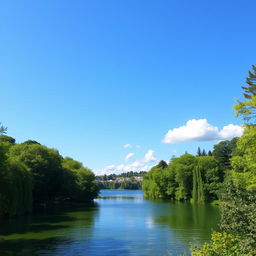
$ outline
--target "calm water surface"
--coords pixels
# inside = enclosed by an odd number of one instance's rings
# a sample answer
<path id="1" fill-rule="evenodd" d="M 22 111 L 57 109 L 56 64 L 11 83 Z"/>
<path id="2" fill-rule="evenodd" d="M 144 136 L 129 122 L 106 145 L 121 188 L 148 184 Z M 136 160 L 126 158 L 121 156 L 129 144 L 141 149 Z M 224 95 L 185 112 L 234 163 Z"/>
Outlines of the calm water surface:
<path id="1" fill-rule="evenodd" d="M 13 219 L 0 221 L 0 256 L 34 256 L 45 255 L 49 256 L 58 255 L 64 256 L 71 255 L 80 256 L 84 255 L 89 256 L 106 256 L 153 255 L 151 256 L 177 255 L 186 252 L 189 254 L 188 248 L 193 244 L 200 244 L 205 241 L 209 240 L 212 229 L 217 229 L 217 224 L 219 217 L 218 208 L 210 205 L 192 205 L 188 203 L 175 203 L 164 201 L 153 201 L 143 200 L 143 191 L 128 191 L 104 190 L 100 193 L 101 198 L 95 200 L 93 204 L 78 208 L 71 207 L 59 209 L 52 209 L 31 217 L 21 217 Z"/>

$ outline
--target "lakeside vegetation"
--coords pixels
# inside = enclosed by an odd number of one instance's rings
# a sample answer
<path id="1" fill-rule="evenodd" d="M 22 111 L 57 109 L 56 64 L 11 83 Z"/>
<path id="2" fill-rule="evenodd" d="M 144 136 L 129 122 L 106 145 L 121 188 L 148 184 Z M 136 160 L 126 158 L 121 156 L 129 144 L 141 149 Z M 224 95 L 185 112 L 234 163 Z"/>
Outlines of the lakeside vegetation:
<path id="1" fill-rule="evenodd" d="M 221 232 L 213 232 L 211 241 L 200 248 L 196 247 L 192 248 L 192 255 L 196 256 L 207 255 L 212 256 L 216 255 L 249 256 L 256 255 L 256 122 L 256 67 L 253 66 L 253 71 L 249 73 L 247 80 L 248 87 L 244 87 L 244 101 L 238 101 L 234 108 L 237 115 L 244 119 L 244 134 L 239 138 L 235 138 L 229 141 L 222 141 L 215 145 L 213 151 L 207 153 L 199 148 L 196 156 L 187 153 L 177 158 L 173 157 L 168 165 L 164 160 L 160 162 L 147 173 L 132 173 L 97 177 L 97 183 L 94 174 L 80 163 L 68 157 L 62 157 L 57 150 L 48 148 L 35 141 L 29 140 L 17 145 L 14 138 L 6 135 L 7 128 L 0 126 L 0 216 L 12 216 L 24 214 L 32 211 L 34 205 L 44 205 L 51 201 L 70 201 L 81 202 L 90 201 L 98 195 L 100 183 L 106 186 L 121 183 L 120 188 L 133 187 L 129 182 L 133 180 L 138 182 L 140 175 L 144 174 L 142 185 L 146 198 L 160 198 L 197 203 L 211 202 L 217 200 L 221 201 L 221 220 L 220 224 Z"/>
<path id="2" fill-rule="evenodd" d="M 76 161 L 69 157 L 63 158 L 57 150 L 48 148 L 35 141 L 29 140 L 19 144 L 15 144 L 15 139 L 6 135 L 7 129 L 1 125 L 0 130 L 0 216 L 12 216 L 19 215 L 31 212 L 34 205 L 44 205 L 50 202 L 70 201 L 75 202 L 84 202 L 93 200 L 98 195 L 99 189 L 95 182 L 95 176 L 90 169 L 84 167 L 80 162 Z"/>
<path id="3" fill-rule="evenodd" d="M 237 116 L 242 117 L 245 122 L 243 135 L 239 138 L 236 144 L 237 152 L 231 156 L 231 168 L 225 172 L 224 190 L 220 197 L 223 202 L 221 206 L 221 220 L 220 224 L 221 232 L 213 232 L 211 241 L 207 243 L 201 248 L 195 248 L 191 251 L 193 256 L 210 255 L 208 256 L 221 255 L 244 256 L 252 256 L 256 255 L 256 168 L 256 83 L 256 67 L 252 65 L 252 71 L 250 71 L 246 80 L 247 86 L 241 87 L 244 91 L 243 95 L 244 97 L 243 101 L 238 100 L 234 108 Z"/>
<path id="4" fill-rule="evenodd" d="M 114 174 L 106 175 L 96 176 L 96 183 L 100 189 L 122 189 L 137 190 L 142 188 L 142 183 L 143 175 L 147 173 L 142 171 L 140 172 L 135 172 L 131 171 L 129 172 L 118 174 Z"/>
<path id="5" fill-rule="evenodd" d="M 175 200 L 180 201 L 189 201 L 202 203 L 217 200 L 223 188 L 223 184 L 226 170 L 231 166 L 230 161 L 232 154 L 237 154 L 236 143 L 238 138 L 235 138 L 230 141 L 223 141 L 215 145 L 213 152 L 209 151 L 207 155 L 204 150 L 198 149 L 197 156 L 186 153 L 179 157 L 173 157 L 168 165 L 165 161 L 162 161 L 157 165 L 151 169 L 148 173 L 144 175 L 142 187 L 146 198 L 158 199 L 158 198 Z"/>
<path id="6" fill-rule="evenodd" d="M 256 255 L 256 145 L 256 68 L 254 65 L 246 80 L 247 86 L 243 86 L 244 94 L 244 101 L 238 101 L 234 108 L 236 112 L 236 116 L 242 117 L 245 122 L 243 135 L 230 141 L 223 141 L 214 146 L 213 155 L 207 154 L 194 156 L 189 154 L 185 154 L 177 158 L 173 158 L 168 165 L 162 161 L 160 164 L 154 167 L 144 176 L 143 185 L 143 189 L 147 198 L 167 198 L 180 201 L 188 201 L 202 203 L 207 201 L 220 200 L 221 215 L 220 228 L 221 232 L 213 232 L 210 243 L 206 243 L 200 248 L 194 247 L 192 250 L 192 256 L 218 256 L 222 255 L 233 256 L 251 256 Z"/>

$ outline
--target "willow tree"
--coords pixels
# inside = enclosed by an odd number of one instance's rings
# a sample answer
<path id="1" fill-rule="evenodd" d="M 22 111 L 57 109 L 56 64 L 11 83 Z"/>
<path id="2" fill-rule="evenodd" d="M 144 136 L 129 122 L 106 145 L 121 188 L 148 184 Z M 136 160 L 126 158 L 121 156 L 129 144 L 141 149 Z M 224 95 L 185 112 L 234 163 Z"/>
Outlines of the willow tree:
<path id="1" fill-rule="evenodd" d="M 203 203 L 205 200 L 204 192 L 203 183 L 200 166 L 198 164 L 193 170 L 193 183 L 192 198 L 192 202 L 194 202 Z"/>
<path id="2" fill-rule="evenodd" d="M 9 154 L 10 158 L 15 159 L 22 163 L 28 168 L 32 175 L 33 179 L 33 196 L 34 202 L 39 203 L 43 203 L 48 201 L 53 200 L 57 197 L 60 190 L 63 182 L 63 178 L 62 157 L 57 150 L 51 149 L 41 145 L 35 144 L 18 144 L 11 147 Z"/>
<path id="3" fill-rule="evenodd" d="M 0 140 L 0 218 L 2 215 L 11 216 L 27 213 L 31 211 L 32 201 L 32 178 L 31 174 L 26 166 L 16 159 L 9 157 L 9 152 L 11 144 Z"/>
<path id="4" fill-rule="evenodd" d="M 31 174 L 26 166 L 20 162 L 16 160 L 12 159 L 8 159 L 8 162 L 6 166 L 6 171 L 1 183 L 0 194 L 0 215 L 12 216 L 19 215 L 30 212 L 32 209 L 32 178 Z"/>

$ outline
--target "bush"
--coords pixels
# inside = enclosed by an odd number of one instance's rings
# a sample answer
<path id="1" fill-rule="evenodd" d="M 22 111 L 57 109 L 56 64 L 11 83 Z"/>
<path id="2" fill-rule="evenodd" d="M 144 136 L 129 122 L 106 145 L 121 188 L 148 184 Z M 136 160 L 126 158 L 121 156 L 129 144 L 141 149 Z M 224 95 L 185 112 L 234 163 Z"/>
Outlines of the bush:
<path id="1" fill-rule="evenodd" d="M 222 233 L 218 232 L 213 232 L 212 235 L 211 240 L 209 243 L 205 243 L 202 248 L 200 248 L 196 247 L 192 248 L 192 256 L 252 256 L 256 254 L 248 253 L 243 253 L 243 251 L 240 246 L 240 236 L 236 235 L 229 234 L 225 232 Z"/>

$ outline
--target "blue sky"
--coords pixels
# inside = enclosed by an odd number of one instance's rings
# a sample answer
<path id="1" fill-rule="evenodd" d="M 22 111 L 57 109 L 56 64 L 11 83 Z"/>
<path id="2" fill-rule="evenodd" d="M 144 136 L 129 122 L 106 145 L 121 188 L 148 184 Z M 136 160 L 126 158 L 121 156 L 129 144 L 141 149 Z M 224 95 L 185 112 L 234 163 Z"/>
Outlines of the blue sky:
<path id="1" fill-rule="evenodd" d="M 255 64 L 256 53 L 254 46 L 256 35 L 254 31 L 256 2 L 252 0 L 226 0 L 206 1 L 202 0 L 170 1 L 131 0 L 127 1 L 48 1 L 9 1 L 1 2 L 0 17 L 0 87 L 0 120 L 8 129 L 8 134 L 21 142 L 28 139 L 34 139 L 45 145 L 59 149 L 61 154 L 75 158 L 94 170 L 103 169 L 110 164 L 113 168 L 133 164 L 154 164 L 153 160 L 170 159 L 172 155 L 181 155 L 186 150 L 194 154 L 199 146 L 208 150 L 219 140 L 215 130 L 215 141 L 209 141 L 208 136 L 201 136 L 199 142 L 194 139 L 168 144 L 162 142 L 168 131 L 185 125 L 190 120 L 208 119 L 205 124 L 221 129 L 228 124 L 240 125 L 241 121 L 235 118 L 232 109 L 235 97 L 241 98 L 241 88 L 251 64 Z M 140 148 L 123 148 L 123 144 L 140 145 Z M 123 162 L 128 153 L 136 154 L 127 162 Z"/>

